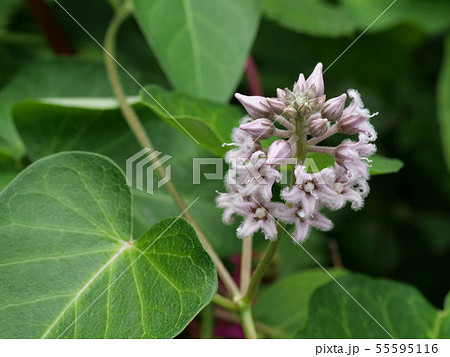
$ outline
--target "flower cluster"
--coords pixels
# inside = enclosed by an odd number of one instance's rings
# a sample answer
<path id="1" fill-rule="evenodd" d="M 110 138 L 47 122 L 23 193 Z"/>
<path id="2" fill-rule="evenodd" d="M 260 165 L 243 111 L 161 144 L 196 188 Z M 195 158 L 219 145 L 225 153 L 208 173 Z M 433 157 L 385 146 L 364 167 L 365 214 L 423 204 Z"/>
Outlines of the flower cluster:
<path id="1" fill-rule="evenodd" d="M 275 240 L 277 236 L 277 220 L 295 225 L 295 240 L 301 242 L 305 240 L 311 227 L 323 230 L 332 229 L 332 222 L 321 213 L 322 208 L 341 209 L 348 201 L 354 210 L 362 207 L 364 198 L 368 194 L 369 162 L 368 157 L 374 153 L 376 148 L 372 143 L 376 138 L 376 133 L 370 122 L 371 114 L 364 107 L 358 92 L 354 90 L 347 91 L 350 103 L 346 108 L 347 94 L 326 100 L 321 63 L 318 63 L 308 80 L 301 73 L 292 90 L 286 89 L 277 89 L 277 98 L 269 98 L 236 94 L 236 97 L 245 108 L 248 114 L 241 122 L 240 127 L 233 130 L 232 137 L 234 148 L 227 153 L 226 160 L 230 167 L 225 180 L 228 193 L 220 193 L 217 199 L 217 205 L 224 209 L 223 219 L 225 223 L 232 223 L 234 214 L 243 216 L 244 220 L 237 230 L 238 237 L 244 238 L 260 230 L 264 232 L 266 239 Z M 280 166 L 293 165 L 293 184 L 281 190 L 281 202 L 274 201 L 272 190 L 274 183 L 282 181 Z M 310 171 L 316 165 L 307 165 L 309 152 L 326 154 L 334 156 L 334 166 Z M 347 138 L 335 147 L 316 145 L 336 133 L 340 133 L 357 137 L 357 142 Z M 266 150 L 260 141 L 275 138 Z"/>

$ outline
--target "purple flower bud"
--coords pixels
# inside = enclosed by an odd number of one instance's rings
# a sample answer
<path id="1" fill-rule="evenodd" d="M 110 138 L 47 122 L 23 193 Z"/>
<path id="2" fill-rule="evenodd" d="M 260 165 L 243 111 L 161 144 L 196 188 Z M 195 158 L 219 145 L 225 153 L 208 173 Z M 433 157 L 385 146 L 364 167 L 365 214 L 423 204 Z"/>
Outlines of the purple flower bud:
<path id="1" fill-rule="evenodd" d="M 268 98 L 267 101 L 267 102 L 272 110 L 277 114 L 279 115 L 283 113 L 285 108 L 285 104 L 284 102 L 277 99 L 272 98 Z"/>
<path id="2" fill-rule="evenodd" d="M 320 111 L 324 104 L 326 99 L 326 96 L 324 95 L 315 98 L 309 101 L 309 104 L 313 112 L 316 111 Z"/>
<path id="3" fill-rule="evenodd" d="M 319 62 L 312 73 L 308 78 L 306 81 L 307 86 L 310 87 L 315 86 L 315 94 L 316 96 L 320 96 L 324 95 L 324 84 L 322 71 L 323 67 L 322 63 Z"/>
<path id="4" fill-rule="evenodd" d="M 295 93 L 289 90 L 290 89 L 285 89 L 286 94 L 286 98 L 288 101 L 292 101 L 296 99 L 296 97 Z"/>
<path id="5" fill-rule="evenodd" d="M 341 117 L 342 114 L 345 106 L 345 103 L 347 96 L 346 94 L 342 94 L 341 96 L 330 99 L 326 101 L 323 107 L 321 112 L 323 117 L 324 117 L 330 120 L 330 121 L 334 121 Z"/>
<path id="6" fill-rule="evenodd" d="M 337 123 L 340 132 L 349 135 L 357 134 L 360 130 L 360 127 L 368 120 L 368 116 L 362 115 L 358 113 L 353 113 L 345 116 L 343 115 L 342 117 L 338 119 Z"/>
<path id="7" fill-rule="evenodd" d="M 286 95 L 287 97 L 286 91 L 279 88 L 277 88 L 277 98 L 282 101 L 285 101 L 286 99 Z"/>
<path id="8" fill-rule="evenodd" d="M 255 118 L 268 117 L 271 115 L 272 111 L 268 103 L 266 98 L 259 96 L 247 96 L 237 93 L 235 95 L 236 99 L 242 104 L 251 117 Z"/>
<path id="9" fill-rule="evenodd" d="M 303 73 L 300 73 L 298 80 L 294 84 L 294 85 L 293 89 L 296 94 L 302 94 L 306 91 L 308 87 Z"/>
<path id="10" fill-rule="evenodd" d="M 307 117 L 312 114 L 312 109 L 310 105 L 309 106 L 309 102 L 307 102 L 300 104 L 298 107 L 298 111 L 302 117 Z"/>
<path id="11" fill-rule="evenodd" d="M 296 119 L 295 118 L 297 115 L 297 110 L 293 107 L 287 107 L 284 112 L 284 116 L 292 119 Z"/>
<path id="12" fill-rule="evenodd" d="M 328 120 L 320 117 L 310 120 L 308 120 L 308 126 L 309 134 L 315 137 L 321 136 L 322 135 L 327 131 L 328 127 Z"/>
<path id="13" fill-rule="evenodd" d="M 274 133 L 275 129 L 271 120 L 264 118 L 260 118 L 240 125 L 240 129 L 243 130 L 255 138 L 260 139 L 267 139 L 271 137 Z"/>
<path id="14" fill-rule="evenodd" d="M 286 141 L 281 139 L 273 142 L 270 146 L 268 152 L 266 163 L 270 165 L 283 163 L 284 160 L 291 157 L 291 147 L 289 143 Z"/>

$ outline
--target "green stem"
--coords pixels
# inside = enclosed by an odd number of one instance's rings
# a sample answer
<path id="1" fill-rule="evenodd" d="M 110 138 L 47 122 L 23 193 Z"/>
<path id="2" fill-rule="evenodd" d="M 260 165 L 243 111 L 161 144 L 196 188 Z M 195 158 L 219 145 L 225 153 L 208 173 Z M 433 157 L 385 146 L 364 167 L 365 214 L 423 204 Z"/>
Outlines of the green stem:
<path id="1" fill-rule="evenodd" d="M 283 330 L 278 328 L 269 326 L 256 320 L 254 324 L 257 331 L 266 336 L 273 338 L 291 338 L 292 336 Z M 240 316 L 235 313 L 230 311 L 217 309 L 214 314 L 216 318 L 224 320 L 232 323 L 237 324 L 241 323 Z"/>
<path id="2" fill-rule="evenodd" d="M 252 313 L 251 305 L 247 305 L 240 310 L 240 316 L 242 328 L 247 339 L 257 339 L 258 337 L 256 331 L 255 322 L 254 324 Z"/>
<path id="3" fill-rule="evenodd" d="M 202 311 L 200 315 L 201 319 L 201 325 L 200 338 L 203 339 L 209 339 L 213 338 L 214 318 L 214 305 L 212 304 L 208 304 Z"/>
<path id="4" fill-rule="evenodd" d="M 243 299 L 244 304 L 251 304 L 255 296 L 260 283 L 270 264 L 276 252 L 281 240 L 283 234 L 283 230 L 278 229 L 278 235 L 276 240 L 269 243 L 269 244 L 251 279 L 250 282 L 247 293 Z"/>
<path id="5" fill-rule="evenodd" d="M 116 38 L 118 30 L 123 22 L 130 14 L 132 10 L 132 3 L 129 1 L 125 1 L 122 6 L 118 9 L 106 32 L 104 46 L 107 52 L 104 57 L 108 75 L 115 95 L 118 101 L 122 113 L 130 128 L 140 144 L 144 148 L 149 148 L 152 153 L 154 148 L 138 116 L 132 106 L 128 104 L 126 95 L 119 77 L 117 65 L 114 59 L 116 47 Z M 230 274 L 202 231 L 194 218 L 188 210 L 186 204 L 172 181 L 168 181 L 165 186 L 168 190 L 176 204 L 185 217 L 193 226 L 197 232 L 199 238 L 203 245 L 210 255 L 214 262 L 219 275 L 227 289 L 237 298 L 241 297 L 240 291 Z M 165 169 L 156 156 L 151 162 L 155 164 L 157 172 L 162 179 L 165 175 Z"/>
<path id="6" fill-rule="evenodd" d="M 296 120 L 296 134 L 299 139 L 298 140 L 296 144 L 296 156 L 299 161 L 299 164 L 303 163 L 306 157 L 308 151 L 308 147 L 307 136 L 305 132 L 305 119 L 302 117 L 298 117 Z"/>
<path id="7" fill-rule="evenodd" d="M 243 241 L 242 245 L 241 266 L 241 277 L 240 286 L 242 294 L 245 295 L 248 289 L 250 281 L 251 275 L 252 257 L 253 249 L 252 243 L 253 237 L 248 235 Z"/>
<path id="8" fill-rule="evenodd" d="M 217 294 L 213 297 L 212 302 L 226 309 L 231 310 L 237 310 L 239 309 L 239 305 L 235 302 L 219 294 Z"/>

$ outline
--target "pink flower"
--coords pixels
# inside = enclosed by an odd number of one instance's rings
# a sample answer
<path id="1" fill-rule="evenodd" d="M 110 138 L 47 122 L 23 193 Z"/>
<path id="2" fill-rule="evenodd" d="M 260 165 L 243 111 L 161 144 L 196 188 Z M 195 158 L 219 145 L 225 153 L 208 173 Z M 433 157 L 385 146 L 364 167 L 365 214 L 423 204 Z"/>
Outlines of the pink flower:
<path id="1" fill-rule="evenodd" d="M 247 195 L 249 196 L 258 193 L 265 200 L 270 201 L 272 197 L 272 187 L 275 182 L 279 182 L 281 179 L 281 175 L 279 171 L 273 167 L 266 164 L 266 158 L 264 152 L 258 151 L 253 154 L 249 160 L 236 160 L 234 168 L 228 172 L 238 176 L 234 189 L 238 189 L 243 195 Z M 232 185 L 229 180 L 227 185 Z"/>
<path id="2" fill-rule="evenodd" d="M 279 218 L 283 221 L 287 223 L 295 224 L 295 230 L 294 237 L 295 241 L 299 242 L 303 242 L 307 237 L 311 226 L 325 231 L 332 229 L 332 222 L 326 217 L 319 213 L 315 213 L 309 217 L 305 217 L 304 208 L 300 205 L 294 205 L 285 211 Z"/>
<path id="3" fill-rule="evenodd" d="M 273 213 L 281 203 L 262 201 L 264 200 L 254 198 L 253 200 L 248 202 L 246 214 L 244 216 L 244 220 L 237 230 L 237 236 L 242 239 L 251 235 L 260 230 L 264 231 L 265 238 L 269 240 L 275 240 L 277 236 L 277 225 Z"/>
<path id="4" fill-rule="evenodd" d="M 251 135 L 244 131 L 239 128 L 234 128 L 232 132 L 232 139 L 234 142 L 230 144 L 225 145 L 232 146 L 237 146 L 237 148 L 228 151 L 225 157 L 225 161 L 228 163 L 233 159 L 239 158 L 244 159 L 248 159 L 251 155 L 254 152 L 261 149 L 261 145 L 259 141 L 253 139 Z"/>
<path id="5" fill-rule="evenodd" d="M 353 177 L 368 178 L 368 167 L 367 163 L 363 162 L 361 158 L 365 159 L 376 151 L 376 146 L 367 142 L 367 138 L 364 134 L 360 134 L 358 143 L 348 140 L 343 141 L 336 149 L 334 156 L 337 164 L 347 169 L 349 177 Z"/>
<path id="6" fill-rule="evenodd" d="M 364 106 L 359 94 L 356 90 L 349 90 L 348 93 L 349 97 L 352 98 L 352 102 L 348 107 L 343 110 L 341 117 L 337 120 L 337 124 L 339 128 L 339 131 L 347 135 L 351 135 L 363 132 L 367 134 L 371 139 L 371 141 L 376 139 L 376 135 L 375 131 L 373 127 L 369 122 L 370 117 L 370 112 Z"/>
<path id="7" fill-rule="evenodd" d="M 301 73 L 293 89 L 277 89 L 277 98 L 236 95 L 249 114 L 232 133 L 233 143 L 228 145 L 237 146 L 226 154 L 226 162 L 231 166 L 224 180 L 228 193 L 220 193 L 217 199 L 217 205 L 224 209 L 223 217 L 224 223 L 232 223 L 234 215 L 242 216 L 243 220 L 237 231 L 237 235 L 241 238 L 249 236 L 260 230 L 264 232 L 266 239 L 277 239 L 277 220 L 296 225 L 295 240 L 300 243 L 305 240 L 311 227 L 324 230 L 330 230 L 333 223 L 319 212 L 324 208 L 340 209 L 349 201 L 352 209 L 360 209 L 369 191 L 369 156 L 375 152 L 376 148 L 372 143 L 376 138 L 376 133 L 370 121 L 371 115 L 364 106 L 357 91 L 349 90 L 348 95 L 351 99 L 349 106 L 345 109 L 346 93 L 325 102 L 323 74 L 323 66 L 319 62 L 310 76 L 306 79 Z M 334 165 L 308 174 L 305 157 L 309 152 L 333 155 L 335 160 Z M 281 203 L 272 192 L 275 184 L 282 184 L 280 169 L 281 165 L 292 165 L 291 159 L 299 160 L 300 164 L 295 166 L 293 174 L 296 180 L 292 187 L 281 187 Z M 358 141 L 345 140 L 335 147 L 320 146 L 320 142 L 337 133 L 358 135 Z M 267 150 L 261 140 L 274 138 L 272 143 Z M 330 127 L 330 121 L 337 121 L 334 125 Z"/>
<path id="8" fill-rule="evenodd" d="M 328 202 L 327 207 L 334 209 L 339 209 L 343 207 L 348 202 L 352 202 L 351 208 L 356 209 L 362 207 L 363 201 L 363 196 L 361 192 L 358 192 L 357 185 L 358 181 L 352 180 L 347 177 L 347 170 L 342 167 L 338 165 L 335 165 L 334 170 L 334 177 L 330 176 L 327 179 L 327 185 L 332 189 L 336 191 L 336 196 L 334 200 Z"/>
<path id="9" fill-rule="evenodd" d="M 292 204 L 301 206 L 305 217 L 310 217 L 319 208 L 322 203 L 332 201 L 336 196 L 336 192 L 326 185 L 327 176 L 334 176 L 332 169 L 324 169 L 317 173 L 311 174 L 306 172 L 306 167 L 302 165 L 297 165 L 294 172 L 296 179 L 296 183 L 291 189 L 285 188 L 281 193 L 281 197 L 287 202 Z"/>

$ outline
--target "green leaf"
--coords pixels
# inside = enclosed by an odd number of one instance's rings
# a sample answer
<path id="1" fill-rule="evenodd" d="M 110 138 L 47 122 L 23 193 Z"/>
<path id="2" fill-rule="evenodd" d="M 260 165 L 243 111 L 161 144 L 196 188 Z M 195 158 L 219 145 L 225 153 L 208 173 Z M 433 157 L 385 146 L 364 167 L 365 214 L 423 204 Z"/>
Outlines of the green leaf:
<path id="1" fill-rule="evenodd" d="M 364 30 L 375 20 L 377 21 L 370 27 L 369 31 L 373 32 L 385 30 L 402 23 L 418 26 L 428 32 L 435 33 L 442 31 L 450 26 L 450 3 L 446 0 L 436 0 L 432 1 L 422 0 L 397 1 L 393 4 L 393 0 L 368 0 L 364 1 L 356 0 L 342 0 L 342 5 L 353 17 L 357 22 L 360 30 Z"/>
<path id="2" fill-rule="evenodd" d="M 104 66 L 101 62 L 69 59 L 52 60 L 37 62 L 30 65 L 17 74 L 0 93 L 0 149 L 11 153 L 17 158 L 24 154 L 24 148 L 12 121 L 11 111 L 13 106 L 19 101 L 26 99 L 34 99 L 48 97 L 93 97 L 112 96 L 112 91 L 106 76 Z M 135 88 L 137 94 L 136 86 L 130 87 L 130 80 L 124 82 L 126 87 Z"/>
<path id="3" fill-rule="evenodd" d="M 22 168 L 21 164 L 16 162 L 15 158 L 4 152 L 0 151 L 0 191 L 2 191 L 17 175 Z"/>
<path id="4" fill-rule="evenodd" d="M 439 311 L 428 302 L 416 288 L 405 284 L 382 279 L 376 279 L 357 274 L 348 274 L 338 279 L 339 283 L 374 317 L 383 328 L 378 325 L 338 284 L 332 282 L 318 289 L 311 297 L 310 306 L 306 327 L 297 336 L 303 338 L 389 338 L 389 334 L 382 329 L 384 328 L 395 338 L 449 338 L 449 310 Z"/>
<path id="5" fill-rule="evenodd" d="M 438 110 L 441 130 L 440 130 L 444 154 L 446 159 L 448 169 L 450 170 L 450 101 L 447 99 L 450 98 L 450 35 L 447 35 L 445 42 L 445 54 L 439 78 L 438 91 Z"/>
<path id="6" fill-rule="evenodd" d="M 277 265 L 277 269 L 279 277 L 284 277 L 308 269 L 317 267 L 317 263 L 311 259 L 291 237 L 287 236 L 281 241 L 275 261 Z M 311 230 L 308 239 L 302 243 L 302 247 L 312 254 L 318 262 L 325 266 L 330 265 L 330 253 L 328 238 L 324 233 L 316 230 Z M 293 234 L 293 227 L 287 227 L 287 230 Z"/>
<path id="7" fill-rule="evenodd" d="M 377 175 L 393 173 L 397 173 L 403 167 L 403 163 L 401 160 L 397 159 L 388 158 L 380 155 L 374 155 L 369 158 L 372 160 L 370 170 L 370 175 Z"/>
<path id="8" fill-rule="evenodd" d="M 389 158 L 377 154 L 370 157 L 371 162 L 369 171 L 371 175 L 379 175 L 384 174 L 395 173 L 399 171 L 403 166 L 402 160 Z M 308 153 L 307 157 L 312 158 L 319 169 L 322 169 L 329 166 L 334 165 L 334 160 L 333 156 L 327 154 L 317 153 Z"/>
<path id="9" fill-rule="evenodd" d="M 264 0 L 264 15 L 268 18 L 291 30 L 316 36 L 320 36 L 335 37 L 352 34 L 356 28 L 356 23 L 351 14 L 341 7 L 319 0 L 305 0 L 301 1 L 295 0 Z"/>
<path id="10" fill-rule="evenodd" d="M 11 17 L 14 13 L 16 11 L 22 6 L 22 4 L 20 0 L 2 0 L 0 3 L 0 31 L 5 30 L 7 27 L 11 19 Z"/>
<path id="11" fill-rule="evenodd" d="M 244 66 L 259 24 L 261 4 L 259 0 L 223 0 L 167 0 L 163 1 L 153 0 L 133 0 L 136 17 L 161 66 L 176 89 L 182 92 L 217 101 L 223 102 L 228 101 L 237 86 L 243 72 Z"/>
<path id="12" fill-rule="evenodd" d="M 110 157 L 125 171 L 126 160 L 141 149 L 129 129 L 115 101 L 104 99 L 81 99 L 63 100 L 48 102 L 27 101 L 18 104 L 14 109 L 15 123 L 28 151 L 30 159 L 34 161 L 40 158 L 62 151 L 78 150 L 95 152 Z M 198 201 L 192 208 L 192 212 L 214 247 L 221 256 L 226 257 L 238 252 L 240 248 L 240 242 L 235 237 L 235 226 L 227 226 L 222 223 L 222 210 L 215 206 L 216 191 L 224 192 L 223 180 L 207 180 L 202 176 L 201 185 L 193 184 L 193 158 L 212 158 L 211 154 L 204 150 L 189 138 L 172 128 L 158 117 L 146 106 L 136 103 L 134 106 L 156 149 L 163 154 L 173 156 L 168 163 L 172 168 L 172 181 L 177 187 L 187 204 L 200 197 Z M 135 230 L 141 234 L 151 225 L 168 216 L 174 216 L 180 213 L 168 191 L 163 187 L 155 190 L 153 195 L 133 189 L 134 202 Z M 214 172 L 214 166 L 204 166 L 201 172 Z M 95 109 L 101 106 L 105 109 Z"/>
<path id="13" fill-rule="evenodd" d="M 17 176 L 17 172 L 11 171 L 0 171 L 0 192 Z"/>
<path id="14" fill-rule="evenodd" d="M 332 281 L 331 277 L 318 267 L 288 276 L 279 280 L 269 287 L 262 291 L 258 298 L 254 308 L 254 316 L 257 321 L 264 323 L 279 330 L 283 331 L 292 336 L 302 328 L 306 322 L 310 297 L 316 289 Z M 345 271 L 341 269 L 329 269 L 330 274 L 334 277 L 337 278 L 345 274 Z"/>
<path id="15" fill-rule="evenodd" d="M 153 85 L 146 87 L 147 91 L 158 101 L 159 105 L 151 98 L 145 92 L 141 92 L 141 97 L 143 104 L 151 108 L 156 114 L 186 135 L 191 136 L 209 151 L 219 156 L 224 156 L 228 148 L 221 147 L 223 143 L 230 142 L 232 129 L 237 126 L 243 114 L 237 107 L 226 104 L 220 104 L 206 100 L 199 99 L 192 96 L 179 93 L 170 92 L 158 86 Z M 162 109 L 161 106 L 167 110 Z"/>
<path id="16" fill-rule="evenodd" d="M 176 336 L 212 298 L 217 288 L 217 279 L 213 262 L 203 248 L 192 227 L 182 219 L 166 219 L 138 238 L 133 234 L 131 193 L 119 168 L 111 160 L 95 154 L 75 152 L 59 154 L 40 160 L 27 168 L 0 194 L 0 259 L 0 317 L 2 321 L 0 332 L 1 338 L 55 338 L 60 336 L 66 338 L 170 338 Z"/>

